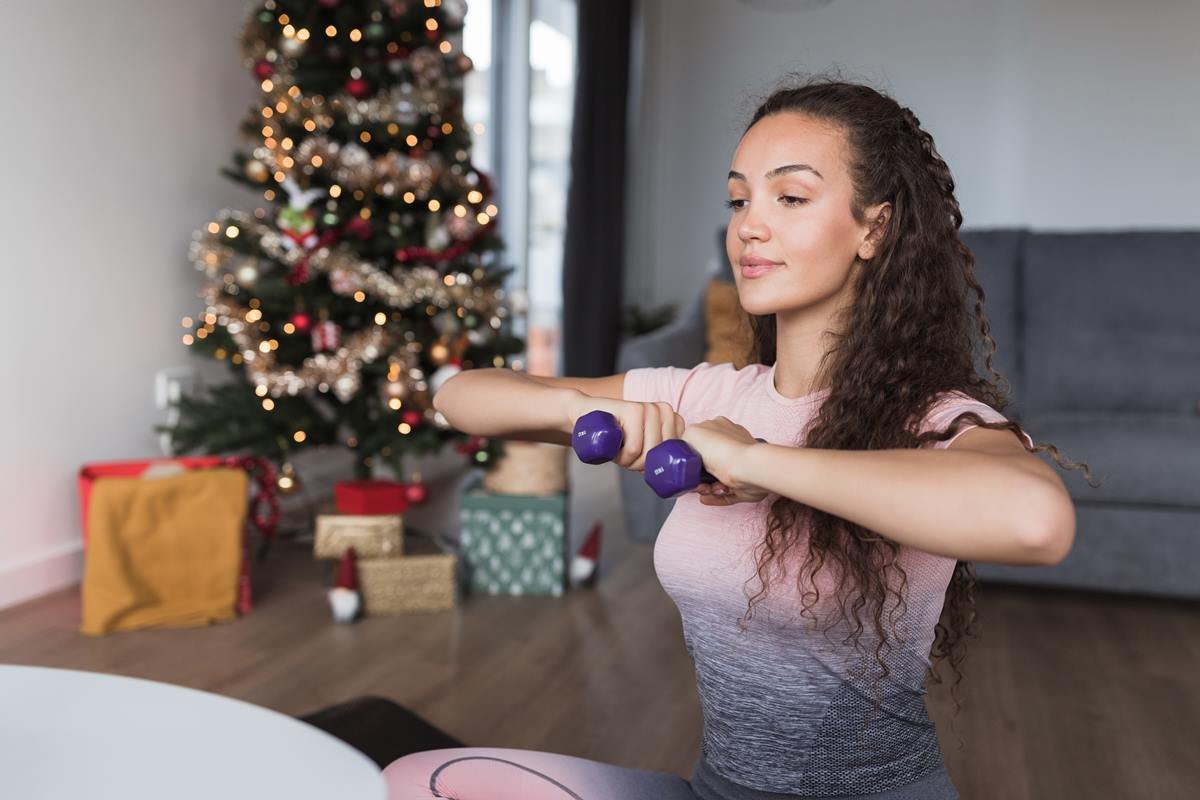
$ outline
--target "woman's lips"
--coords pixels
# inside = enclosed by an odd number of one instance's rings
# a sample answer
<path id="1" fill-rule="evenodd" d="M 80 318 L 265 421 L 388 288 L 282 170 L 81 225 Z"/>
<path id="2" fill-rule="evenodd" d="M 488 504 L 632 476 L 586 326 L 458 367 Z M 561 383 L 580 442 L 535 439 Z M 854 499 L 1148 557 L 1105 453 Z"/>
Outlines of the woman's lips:
<path id="1" fill-rule="evenodd" d="M 741 271 L 742 277 L 747 278 L 755 278 L 780 268 L 783 264 L 770 264 L 768 265 L 746 265 L 742 266 Z"/>

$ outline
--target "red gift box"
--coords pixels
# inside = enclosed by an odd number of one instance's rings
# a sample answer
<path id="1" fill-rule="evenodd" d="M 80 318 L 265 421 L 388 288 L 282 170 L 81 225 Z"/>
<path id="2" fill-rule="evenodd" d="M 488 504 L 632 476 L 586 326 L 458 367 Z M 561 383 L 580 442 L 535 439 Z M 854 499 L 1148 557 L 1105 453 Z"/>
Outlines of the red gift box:
<path id="1" fill-rule="evenodd" d="M 338 511 L 345 514 L 397 514 L 405 512 L 408 507 L 404 484 L 398 482 L 385 480 L 358 480 L 335 482 L 334 493 L 335 505 Z"/>
<path id="2" fill-rule="evenodd" d="M 80 469 L 77 478 L 82 520 L 83 545 L 86 554 L 88 535 L 88 510 L 92 487 L 95 481 L 107 477 L 137 477 L 153 464 L 167 462 L 183 464 L 188 470 L 221 466 L 225 459 L 221 456 L 198 456 L 117 461 L 84 464 Z M 244 549 L 239 578 L 237 608 L 238 614 L 247 614 L 253 609 L 249 571 L 248 543 Z"/>

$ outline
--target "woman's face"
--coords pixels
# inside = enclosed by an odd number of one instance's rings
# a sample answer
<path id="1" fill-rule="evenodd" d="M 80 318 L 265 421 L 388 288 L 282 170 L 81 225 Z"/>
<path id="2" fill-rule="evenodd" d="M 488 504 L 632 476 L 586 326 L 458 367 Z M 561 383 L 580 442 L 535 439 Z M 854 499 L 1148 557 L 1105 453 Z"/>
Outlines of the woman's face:
<path id="1" fill-rule="evenodd" d="M 748 314 L 763 315 L 814 307 L 832 300 L 840 306 L 854 289 L 855 256 L 866 259 L 873 255 L 873 245 L 866 240 L 870 227 L 856 222 L 851 213 L 852 187 L 846 161 L 848 147 L 840 130 L 799 113 L 783 112 L 762 118 L 744 134 L 733 156 L 728 188 L 731 209 L 725 244 L 742 307 Z M 756 277 L 743 274 L 744 261 L 754 256 L 777 264 Z M 867 209 L 869 222 L 880 207 Z"/>

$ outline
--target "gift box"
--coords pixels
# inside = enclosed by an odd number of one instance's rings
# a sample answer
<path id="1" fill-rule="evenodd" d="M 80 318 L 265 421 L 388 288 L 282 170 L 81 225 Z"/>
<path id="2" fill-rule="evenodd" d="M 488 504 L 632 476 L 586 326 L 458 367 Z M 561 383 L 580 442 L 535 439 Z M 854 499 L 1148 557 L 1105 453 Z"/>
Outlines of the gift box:
<path id="1" fill-rule="evenodd" d="M 404 532 L 403 517 L 397 514 L 369 514 L 365 515 L 330 513 L 320 513 L 316 518 L 313 553 L 315 559 L 340 559 L 348 547 L 354 547 L 358 558 L 394 557 L 403 554 Z"/>
<path id="2" fill-rule="evenodd" d="M 409 508 L 403 483 L 385 480 L 357 480 L 335 482 L 334 493 L 335 505 L 338 511 L 345 514 L 402 514 Z"/>
<path id="3" fill-rule="evenodd" d="M 98 479 L 89 488 L 89 537 L 81 586 L 81 632 L 93 635 L 151 627 L 191 627 L 231 619 L 239 609 L 245 566 L 245 534 L 247 474 L 240 468 L 216 467 L 202 470 L 185 470 L 161 477 L 145 478 L 134 475 Z"/>
<path id="4" fill-rule="evenodd" d="M 391 614 L 454 609 L 458 604 L 461 585 L 459 578 L 459 561 L 453 549 L 443 540 L 410 533 L 404 537 L 403 548 L 404 554 L 396 557 L 361 559 L 357 562 L 359 582 L 366 614 Z"/>
<path id="5" fill-rule="evenodd" d="M 465 490 L 461 499 L 459 553 L 463 563 L 465 589 L 470 592 L 488 594 L 538 594 L 561 595 L 566 586 L 567 494 L 563 492 L 551 495 L 515 495 L 492 492 L 476 483 Z"/>
<path id="6" fill-rule="evenodd" d="M 86 571 L 89 542 L 91 501 L 97 482 L 107 479 L 134 479 L 159 471 L 187 472 L 204 469 L 218 469 L 230 459 L 219 455 L 206 455 L 123 460 L 85 463 L 77 473 L 77 486 L 80 502 L 81 526 Z M 249 614 L 253 607 L 248 535 L 243 532 L 241 561 L 238 574 L 236 609 L 239 614 Z"/>
<path id="7" fill-rule="evenodd" d="M 572 449 L 551 443 L 512 440 L 504 442 L 503 453 L 483 477 L 483 488 L 496 494 L 555 496 L 567 492 L 568 456 Z"/>

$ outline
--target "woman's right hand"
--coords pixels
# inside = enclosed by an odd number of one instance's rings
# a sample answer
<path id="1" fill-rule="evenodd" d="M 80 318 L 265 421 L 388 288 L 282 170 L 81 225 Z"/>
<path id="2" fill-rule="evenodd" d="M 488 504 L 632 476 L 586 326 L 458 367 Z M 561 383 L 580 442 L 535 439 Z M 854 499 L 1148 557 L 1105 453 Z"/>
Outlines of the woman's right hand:
<path id="1" fill-rule="evenodd" d="M 668 402 L 643 402 L 616 400 L 610 398 L 590 396 L 581 392 L 571 403 L 568 412 L 572 428 L 578 418 L 592 411 L 601 410 L 612 413 L 623 433 L 622 447 L 614 461 L 621 467 L 635 471 L 644 471 L 645 453 L 667 439 L 680 438 L 687 424 Z"/>

